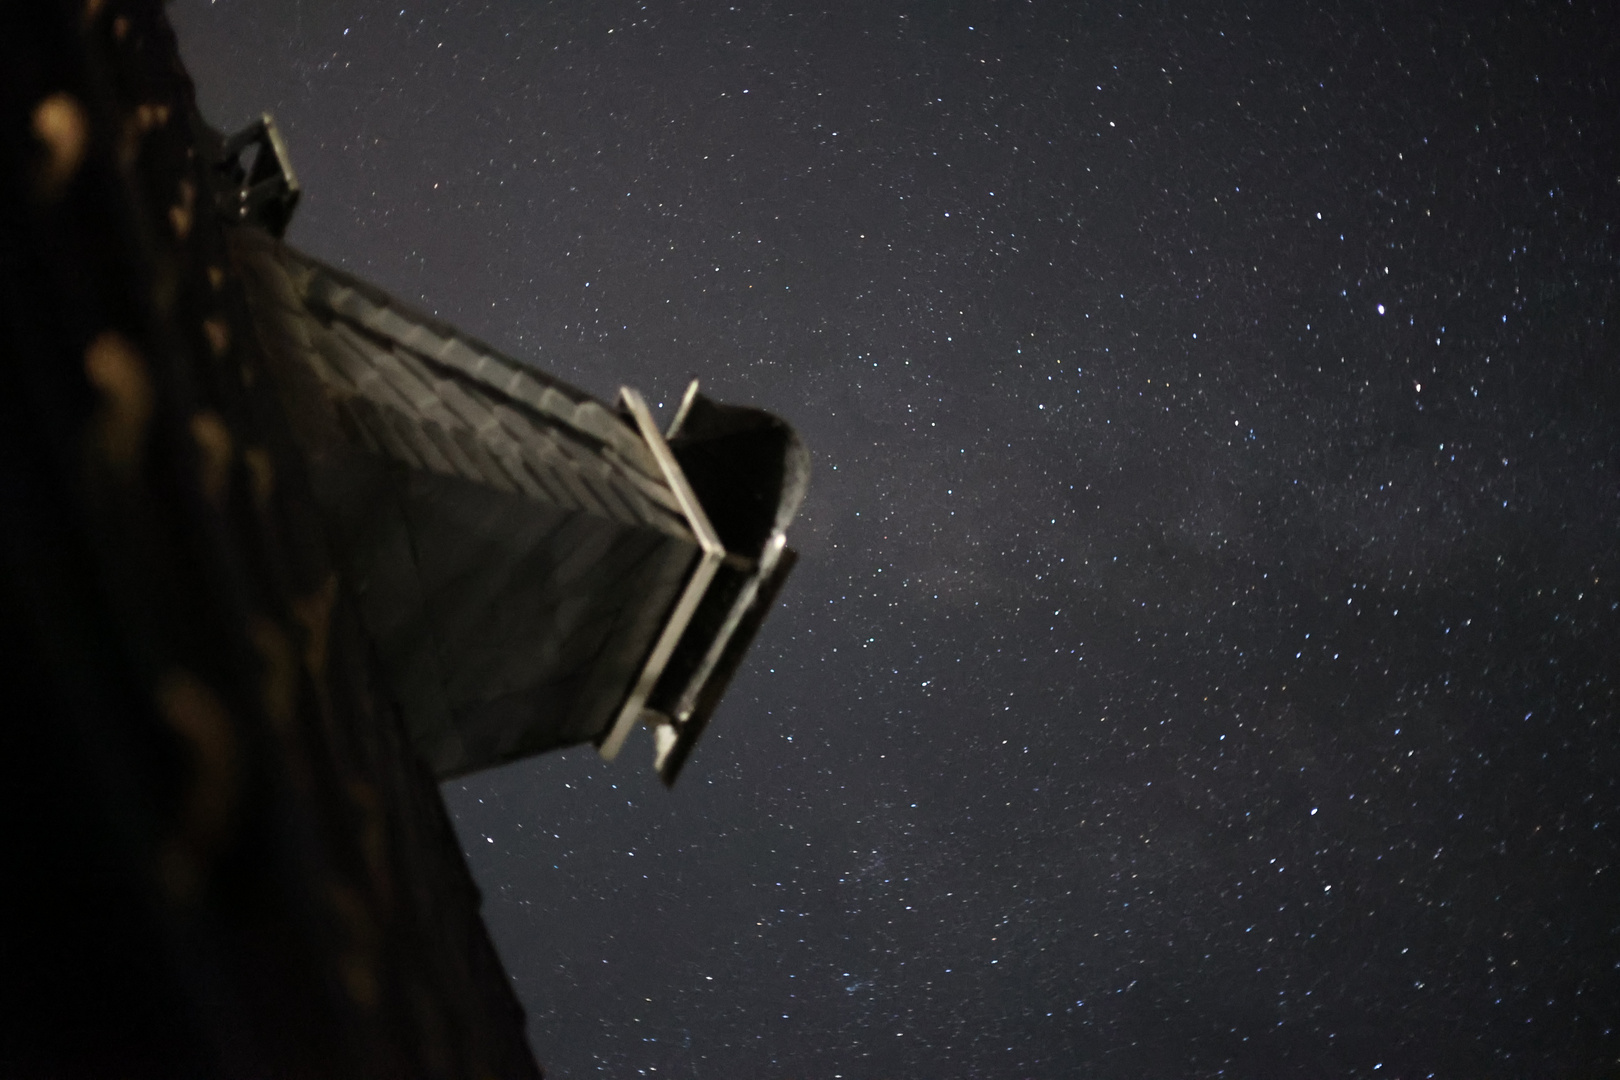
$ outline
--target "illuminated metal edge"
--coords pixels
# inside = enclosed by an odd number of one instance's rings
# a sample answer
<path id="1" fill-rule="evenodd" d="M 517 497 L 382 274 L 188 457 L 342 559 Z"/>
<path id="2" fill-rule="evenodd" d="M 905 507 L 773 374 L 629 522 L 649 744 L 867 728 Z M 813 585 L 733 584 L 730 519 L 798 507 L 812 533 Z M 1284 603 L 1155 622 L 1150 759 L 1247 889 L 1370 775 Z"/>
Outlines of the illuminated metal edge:
<path id="1" fill-rule="evenodd" d="M 685 724 L 691 717 L 698 697 L 708 680 L 732 636 L 757 595 L 761 581 L 772 572 L 785 547 L 785 533 L 777 532 L 769 540 L 754 569 L 734 600 L 701 662 L 690 677 L 670 716 L 677 726 Z M 661 747 L 654 767 L 662 769 L 667 752 Z"/>
<path id="2" fill-rule="evenodd" d="M 672 719 L 682 724 L 691 716 L 697 696 L 708 679 L 727 643 L 757 594 L 761 580 L 772 572 L 786 545 L 785 533 L 778 531 L 769 539 L 753 573 L 738 594 L 703 660 L 691 677 L 672 714 Z"/>
<path id="3" fill-rule="evenodd" d="M 700 382 L 696 379 L 692 379 L 689 384 L 678 407 L 675 415 L 671 421 L 664 435 L 666 441 L 673 439 L 677 436 L 698 394 Z"/>
<path id="4" fill-rule="evenodd" d="M 698 559 L 640 673 L 597 751 L 608 761 L 616 757 L 632 729 L 641 718 L 646 701 L 698 607 L 726 553 L 707 516 L 655 422 L 644 398 L 633 388 L 620 387 L 620 400 L 630 413 L 659 466 L 701 548 Z M 656 734 L 665 724 L 654 730 L 660 744 L 666 741 Z"/>
<path id="5" fill-rule="evenodd" d="M 301 186 L 292 166 L 289 152 L 284 139 L 272 115 L 267 112 L 261 114 L 261 122 L 264 128 L 264 137 L 268 141 L 274 160 L 280 171 L 282 181 L 291 199 L 296 201 L 301 194 Z"/>
<path id="6" fill-rule="evenodd" d="M 708 677 L 699 687 L 691 714 L 678 726 L 672 722 L 661 724 L 654 729 L 658 752 L 658 773 L 665 786 L 672 786 L 741 664 L 745 654 L 762 625 L 797 558 L 793 549 L 784 547 L 770 572 L 760 576 L 754 584 L 754 598 L 733 630 Z"/>
<path id="7" fill-rule="evenodd" d="M 666 774 L 666 766 L 677 747 L 695 740 L 698 729 L 687 730 L 699 697 L 707 685 L 728 645 L 758 596 L 761 583 L 773 573 L 786 545 L 785 533 L 778 531 L 771 536 L 753 572 L 734 600 L 702 661 L 689 680 L 671 716 L 672 725 L 660 724 L 657 729 L 655 768 L 669 782 L 673 782 L 673 773 Z"/>

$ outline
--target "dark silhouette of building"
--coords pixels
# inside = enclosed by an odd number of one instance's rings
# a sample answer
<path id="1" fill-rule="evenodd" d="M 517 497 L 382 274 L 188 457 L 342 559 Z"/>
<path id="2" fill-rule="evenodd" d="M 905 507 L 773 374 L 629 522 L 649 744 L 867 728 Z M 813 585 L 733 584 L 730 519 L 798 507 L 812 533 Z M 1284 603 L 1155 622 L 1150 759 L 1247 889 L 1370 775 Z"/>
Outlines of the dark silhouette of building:
<path id="1" fill-rule="evenodd" d="M 299 189 L 272 121 L 225 139 L 202 123 L 159 0 L 43 0 L 0 6 L 0 317 L 0 540 L 6 707 L 0 751 L 8 909 L 0 947 L 0 1075 L 127 1077 L 537 1077 L 520 1010 L 478 914 L 479 900 L 436 787 L 439 779 L 570 744 L 592 742 L 611 757 L 637 724 L 653 728 L 659 774 L 672 783 L 793 561 L 783 531 L 803 494 L 807 457 L 789 428 L 770 415 L 689 395 L 663 433 L 633 390 L 610 406 L 527 367 L 282 244 Z"/>

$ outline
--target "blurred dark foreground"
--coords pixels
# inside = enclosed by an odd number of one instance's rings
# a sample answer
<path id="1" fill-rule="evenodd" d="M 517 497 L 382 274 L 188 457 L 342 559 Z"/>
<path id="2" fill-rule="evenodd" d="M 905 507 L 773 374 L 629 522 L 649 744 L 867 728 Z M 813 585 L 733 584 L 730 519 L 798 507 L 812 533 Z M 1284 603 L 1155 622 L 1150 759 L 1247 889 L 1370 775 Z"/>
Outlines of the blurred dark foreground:
<path id="1" fill-rule="evenodd" d="M 478 900 L 432 776 L 411 752 L 327 554 L 302 468 L 265 378 L 214 202 L 204 129 L 159 0 L 44 1 L 0 4 L 0 557 L 0 616 L 6 627 L 0 790 L 6 908 L 0 946 L 0 1076 L 10 1077 L 537 1077 L 520 1010 L 478 915 Z"/>

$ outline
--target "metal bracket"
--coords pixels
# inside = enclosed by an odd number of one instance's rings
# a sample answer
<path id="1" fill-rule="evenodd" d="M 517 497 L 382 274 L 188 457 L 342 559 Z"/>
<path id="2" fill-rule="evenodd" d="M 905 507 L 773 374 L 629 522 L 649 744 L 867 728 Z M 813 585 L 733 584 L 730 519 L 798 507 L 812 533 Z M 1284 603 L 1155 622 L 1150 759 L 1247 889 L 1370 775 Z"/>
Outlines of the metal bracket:
<path id="1" fill-rule="evenodd" d="M 621 386 L 620 400 L 630 413 L 666 479 L 701 550 L 690 575 L 640 673 L 598 749 L 604 760 L 616 757 L 635 724 L 643 719 L 647 697 L 652 691 L 698 607 L 726 553 L 725 549 L 658 427 L 643 397 L 633 389 Z M 662 733 L 663 722 L 655 726 L 655 737 L 662 746 L 671 733 Z"/>
<path id="2" fill-rule="evenodd" d="M 258 120 L 225 140 L 215 167 L 221 181 L 216 198 L 217 211 L 231 222 L 257 225 L 279 238 L 284 235 L 300 197 L 301 189 L 291 165 L 286 146 L 272 116 L 265 112 Z M 254 151 L 251 162 L 244 164 L 242 157 L 249 150 Z"/>
<path id="3" fill-rule="evenodd" d="M 655 769 L 667 784 L 673 784 L 676 775 L 707 717 L 694 718 L 700 699 L 744 620 L 752 609 L 763 585 L 773 574 L 785 550 L 785 534 L 779 531 L 772 535 L 748 579 L 734 600 L 700 664 L 689 680 L 669 719 L 655 727 Z"/>
<path id="4" fill-rule="evenodd" d="M 736 597 L 702 661 L 689 680 L 686 688 L 672 712 L 673 719 L 683 726 L 692 716 L 699 696 L 711 676 L 737 628 L 752 605 L 762 583 L 771 575 L 785 548 L 786 536 L 781 532 L 775 532 L 767 543 L 765 549 L 745 584 Z M 661 752 L 655 766 L 662 770 L 666 754 Z"/>

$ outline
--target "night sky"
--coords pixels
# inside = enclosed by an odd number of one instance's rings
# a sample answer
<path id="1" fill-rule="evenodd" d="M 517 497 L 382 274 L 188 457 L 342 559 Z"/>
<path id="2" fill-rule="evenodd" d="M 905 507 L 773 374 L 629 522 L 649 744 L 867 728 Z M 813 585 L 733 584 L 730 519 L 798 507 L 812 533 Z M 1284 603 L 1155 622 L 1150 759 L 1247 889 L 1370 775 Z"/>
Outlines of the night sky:
<path id="1" fill-rule="evenodd" d="M 289 240 L 600 396 L 628 382 L 668 410 L 693 375 L 716 397 L 768 407 L 796 424 L 815 456 L 811 495 L 793 534 L 804 559 L 675 791 L 659 787 L 643 735 L 610 767 L 588 748 L 518 764 L 445 787 L 539 1058 L 555 1078 L 1563 1077 L 1614 1076 L 1620 1065 L 1620 40 L 1609 3 L 1146 3 L 680 4 L 307 0 L 177 0 L 170 8 L 207 117 L 222 129 L 274 112 L 306 192 Z"/>

